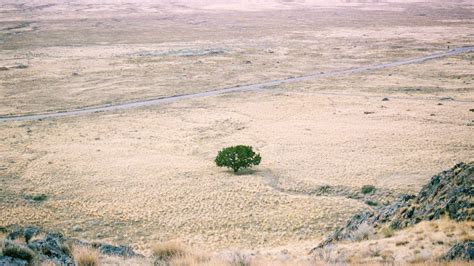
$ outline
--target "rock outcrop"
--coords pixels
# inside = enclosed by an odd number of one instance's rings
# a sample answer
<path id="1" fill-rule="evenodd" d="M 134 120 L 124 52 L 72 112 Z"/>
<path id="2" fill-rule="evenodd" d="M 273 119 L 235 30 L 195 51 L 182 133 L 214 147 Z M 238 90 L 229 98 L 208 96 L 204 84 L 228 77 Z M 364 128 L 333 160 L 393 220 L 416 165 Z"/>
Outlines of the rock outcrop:
<path id="1" fill-rule="evenodd" d="M 441 259 L 446 261 L 461 260 L 473 261 L 474 259 L 474 242 L 472 241 L 467 241 L 463 243 L 458 243 L 453 246 Z"/>
<path id="2" fill-rule="evenodd" d="M 115 246 L 103 243 L 91 243 L 76 239 L 66 237 L 62 234 L 57 232 L 48 232 L 34 226 L 26 227 L 18 227 L 14 226 L 10 228 L 2 228 L 2 232 L 7 233 L 6 239 L 0 241 L 0 266 L 5 265 L 32 265 L 38 262 L 44 262 L 53 263 L 56 265 L 74 265 L 74 260 L 72 254 L 72 247 L 77 246 L 82 246 L 98 250 L 101 254 L 126 257 L 141 256 L 134 252 L 132 248 L 128 246 Z"/>
<path id="3" fill-rule="evenodd" d="M 317 246 L 310 251 L 312 252 L 327 245 L 338 241 L 351 239 L 352 235 L 363 225 L 368 225 L 374 228 L 380 228 L 385 226 L 389 226 L 393 229 L 400 229 L 428 220 L 435 220 L 445 216 L 457 221 L 470 221 L 474 220 L 474 204 L 473 200 L 474 192 L 474 162 L 466 164 L 461 162 L 448 170 L 442 172 L 432 177 L 429 183 L 423 187 L 417 195 L 404 195 L 393 203 L 374 211 L 365 211 L 352 217 L 343 228 L 338 229 Z"/>

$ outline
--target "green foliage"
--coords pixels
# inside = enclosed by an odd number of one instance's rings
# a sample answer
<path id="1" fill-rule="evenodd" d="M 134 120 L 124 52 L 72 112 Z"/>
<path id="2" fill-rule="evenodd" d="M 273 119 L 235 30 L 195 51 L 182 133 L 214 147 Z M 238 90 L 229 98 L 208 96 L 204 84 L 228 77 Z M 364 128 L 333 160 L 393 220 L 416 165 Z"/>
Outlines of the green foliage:
<path id="1" fill-rule="evenodd" d="M 378 206 L 378 202 L 372 200 L 368 200 L 364 202 L 366 203 L 366 204 L 370 206 Z"/>
<path id="2" fill-rule="evenodd" d="M 10 241 L 5 241 L 3 245 L 4 245 L 2 252 L 4 257 L 5 256 L 21 259 L 30 262 L 34 261 L 36 258 L 36 254 L 32 250 L 27 247 L 25 247 Z"/>
<path id="3" fill-rule="evenodd" d="M 216 165 L 220 167 L 227 167 L 232 169 L 235 174 L 239 170 L 244 168 L 248 168 L 254 165 L 259 165 L 261 161 L 261 156 L 253 151 L 251 146 L 238 145 L 236 146 L 228 147 L 221 150 L 218 154 L 215 160 Z"/>
<path id="4" fill-rule="evenodd" d="M 362 193 L 365 194 L 370 194 L 375 192 L 376 190 L 375 186 L 371 185 L 364 185 L 361 190 Z"/>
<path id="5" fill-rule="evenodd" d="M 43 201 L 47 200 L 48 196 L 44 194 L 34 194 L 32 195 L 25 195 L 24 198 L 28 200 L 39 201 Z"/>

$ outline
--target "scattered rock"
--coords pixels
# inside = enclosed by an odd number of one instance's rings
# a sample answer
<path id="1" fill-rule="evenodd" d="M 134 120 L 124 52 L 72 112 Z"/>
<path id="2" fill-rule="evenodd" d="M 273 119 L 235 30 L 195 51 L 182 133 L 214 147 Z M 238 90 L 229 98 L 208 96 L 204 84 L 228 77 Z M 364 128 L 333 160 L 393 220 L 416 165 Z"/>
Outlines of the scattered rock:
<path id="1" fill-rule="evenodd" d="M 28 65 L 23 64 L 19 64 L 15 66 L 12 68 L 20 69 L 24 69 L 28 68 Z"/>
<path id="2" fill-rule="evenodd" d="M 457 243 L 440 259 L 450 261 L 458 260 L 473 261 L 474 259 L 474 241 L 467 241 L 463 243 Z"/>
<path id="3" fill-rule="evenodd" d="M 7 256 L 0 256 L 0 266 L 26 266 L 28 265 L 28 261 L 16 258 L 14 258 Z"/>
<path id="4" fill-rule="evenodd" d="M 87 247 L 96 249 L 103 254 L 126 257 L 141 256 L 133 251 L 131 247 L 122 245 L 120 246 L 115 246 L 103 243 L 91 243 L 71 238 L 66 238 L 63 234 L 56 232 L 46 232 L 37 227 L 32 226 L 28 227 L 21 227 L 14 226 L 6 229 L 8 233 L 6 238 L 0 246 L 8 246 L 8 251 L 3 247 L 0 253 L 4 253 L 0 258 L 0 265 L 37 265 L 36 262 L 47 262 L 56 265 L 74 265 L 74 261 L 72 257 L 71 247 L 74 245 Z"/>
<path id="5" fill-rule="evenodd" d="M 62 234 L 58 233 L 47 233 L 46 237 L 42 239 L 38 239 L 33 241 L 27 245 L 30 249 L 37 253 L 39 256 L 40 261 L 53 261 L 60 265 L 72 265 L 74 259 L 71 257 L 70 250 L 65 246 L 66 239 Z"/>
<path id="6" fill-rule="evenodd" d="M 78 232 L 83 230 L 82 229 L 79 225 L 78 225 L 76 225 L 72 227 L 72 231 Z"/>
<path id="7" fill-rule="evenodd" d="M 442 101 L 452 101 L 455 99 L 451 97 L 443 97 L 439 99 Z"/>
<path id="8" fill-rule="evenodd" d="M 444 105 L 441 103 L 436 104 L 439 106 Z"/>
<path id="9" fill-rule="evenodd" d="M 75 72 L 73 72 L 72 75 L 75 76 L 79 76 L 79 73 Z"/>
<path id="10" fill-rule="evenodd" d="M 455 221 L 470 221 L 474 220 L 474 206 L 472 202 L 472 195 L 474 195 L 474 162 L 466 164 L 461 162 L 448 170 L 442 172 L 432 177 L 429 183 L 424 186 L 417 195 L 404 195 L 390 205 L 384 206 L 375 211 L 365 211 L 352 217 L 343 228 L 338 229 L 317 246 L 310 251 L 313 252 L 328 245 L 337 241 L 350 239 L 352 233 L 359 229 L 362 224 L 366 224 L 374 228 L 388 226 L 393 229 L 401 229 L 418 223 L 425 220 L 433 220 L 440 219 L 444 214 Z"/>
<path id="11" fill-rule="evenodd" d="M 369 111 L 365 111 L 364 114 L 366 115 L 373 114 L 376 112 Z"/>
<path id="12" fill-rule="evenodd" d="M 248 60 L 244 62 L 246 63 L 244 64 L 252 64 L 252 61 Z"/>
<path id="13" fill-rule="evenodd" d="M 386 97 L 381 100 L 383 101 L 389 101 L 389 98 L 386 98 Z"/>
<path id="14" fill-rule="evenodd" d="M 6 71 L 10 69 L 7 67 L 0 67 L 0 71 Z M 0 265 L 1 265 L 1 264 L 0 263 Z"/>
<path id="15" fill-rule="evenodd" d="M 137 254 L 135 253 L 131 247 L 122 245 L 118 246 L 108 245 L 110 244 L 98 243 L 93 243 L 92 246 L 93 247 L 97 249 L 103 254 L 116 256 L 129 257 L 137 256 Z"/>

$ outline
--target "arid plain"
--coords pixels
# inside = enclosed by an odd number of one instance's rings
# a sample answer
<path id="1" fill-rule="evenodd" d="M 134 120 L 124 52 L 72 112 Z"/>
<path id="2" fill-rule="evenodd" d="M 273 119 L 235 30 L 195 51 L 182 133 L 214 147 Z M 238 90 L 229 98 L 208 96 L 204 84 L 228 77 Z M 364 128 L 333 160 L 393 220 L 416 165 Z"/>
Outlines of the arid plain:
<path id="1" fill-rule="evenodd" d="M 131 245 L 146 254 L 153 243 L 176 240 L 202 250 L 215 251 L 235 249 L 270 250 L 294 245 L 303 252 L 359 211 L 372 208 L 365 197 L 354 197 L 363 185 L 374 185 L 378 190 L 372 199 L 384 204 L 404 193 L 415 193 L 433 175 L 462 161 L 474 161 L 474 56 L 472 52 L 421 63 L 327 78 L 318 78 L 246 92 L 238 92 L 179 101 L 149 107 L 33 121 L 0 121 L 0 225 L 33 224 L 62 231 L 74 237 Z M 197 1 L 159 1 L 49 1 L 1 1 L 0 13 L 0 117 L 73 110 L 89 106 L 113 104 L 203 91 L 418 57 L 474 44 L 474 7 L 470 1 Z M 213 160 L 220 148 L 237 144 L 250 144 L 263 156 L 262 165 L 237 175 L 215 166 Z M 46 201 L 31 201 L 31 195 L 46 195 Z M 330 188 L 328 193 L 319 193 L 322 188 Z"/>

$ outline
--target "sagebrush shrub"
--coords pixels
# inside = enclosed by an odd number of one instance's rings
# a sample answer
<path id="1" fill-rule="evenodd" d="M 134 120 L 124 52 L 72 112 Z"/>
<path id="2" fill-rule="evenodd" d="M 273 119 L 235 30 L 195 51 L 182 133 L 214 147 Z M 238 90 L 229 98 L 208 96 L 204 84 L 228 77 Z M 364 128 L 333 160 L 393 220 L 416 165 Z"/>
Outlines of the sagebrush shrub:
<path id="1" fill-rule="evenodd" d="M 376 190 L 375 186 L 371 185 L 365 185 L 361 188 L 361 192 L 364 194 L 370 194 L 375 192 Z"/>

